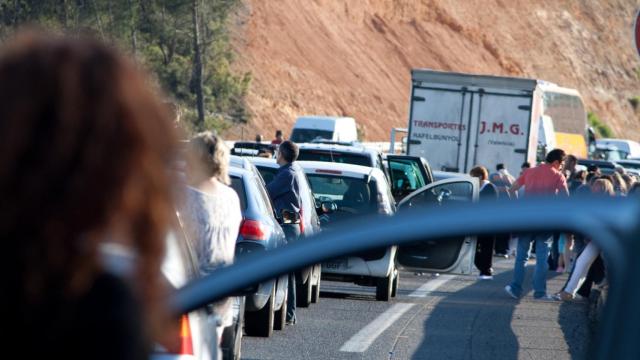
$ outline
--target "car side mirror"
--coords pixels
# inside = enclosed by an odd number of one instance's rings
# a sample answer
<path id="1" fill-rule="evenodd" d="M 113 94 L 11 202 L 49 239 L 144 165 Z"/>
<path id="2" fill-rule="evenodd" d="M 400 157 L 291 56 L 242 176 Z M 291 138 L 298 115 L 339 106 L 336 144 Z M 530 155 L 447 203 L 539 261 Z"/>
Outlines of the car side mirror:
<path id="1" fill-rule="evenodd" d="M 333 202 L 329 201 L 325 201 L 321 203 L 321 209 L 322 213 L 327 214 L 329 214 L 335 212 L 337 209 L 337 205 Z"/>

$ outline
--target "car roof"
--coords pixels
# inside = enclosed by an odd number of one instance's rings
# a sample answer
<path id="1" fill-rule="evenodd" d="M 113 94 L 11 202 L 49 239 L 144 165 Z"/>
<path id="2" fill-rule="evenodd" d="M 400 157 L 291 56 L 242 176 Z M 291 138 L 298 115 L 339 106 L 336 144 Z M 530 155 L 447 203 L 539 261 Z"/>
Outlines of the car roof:
<path id="1" fill-rule="evenodd" d="M 596 165 L 600 167 L 615 168 L 615 164 L 612 162 L 603 160 L 587 159 L 578 159 L 578 164 L 581 164 Z"/>
<path id="2" fill-rule="evenodd" d="M 617 160 L 613 162 L 618 163 L 625 164 L 623 163 L 632 164 L 640 164 L 640 160 L 634 159 L 623 159 L 621 160 Z"/>
<path id="3" fill-rule="evenodd" d="M 235 167 L 229 167 L 229 175 L 239 177 L 255 176 L 255 174 L 251 171 L 246 169 Z"/>
<path id="4" fill-rule="evenodd" d="M 245 157 L 240 156 L 236 155 L 230 155 L 230 165 L 234 167 L 247 168 L 248 168 L 250 163 L 248 159 Z"/>
<path id="5" fill-rule="evenodd" d="M 373 149 L 369 148 L 359 145 L 351 145 L 353 146 L 331 144 L 311 143 L 302 143 L 298 144 L 300 149 L 309 150 L 325 150 L 329 151 L 350 153 L 359 154 L 369 154 L 367 155 L 375 154 L 379 154 L 378 150 Z"/>
<path id="6" fill-rule="evenodd" d="M 375 177 L 384 178 L 384 175 L 380 169 L 376 168 L 350 164 L 330 162 L 312 161 L 297 161 L 296 163 L 302 167 L 307 173 L 319 170 L 325 171 L 325 174 L 331 175 L 332 172 L 336 172 L 336 175 L 345 175 L 349 177 L 356 177 L 361 178 L 362 176 L 366 176 L 370 174 Z"/>
<path id="7" fill-rule="evenodd" d="M 257 157 L 246 157 L 246 159 L 255 165 L 274 167 L 280 167 L 277 163 L 276 159 L 271 158 Z"/>
<path id="8" fill-rule="evenodd" d="M 460 178 L 470 178 L 471 176 L 465 173 L 448 172 L 442 171 L 432 171 L 434 179 L 443 180 L 443 179 Z"/>

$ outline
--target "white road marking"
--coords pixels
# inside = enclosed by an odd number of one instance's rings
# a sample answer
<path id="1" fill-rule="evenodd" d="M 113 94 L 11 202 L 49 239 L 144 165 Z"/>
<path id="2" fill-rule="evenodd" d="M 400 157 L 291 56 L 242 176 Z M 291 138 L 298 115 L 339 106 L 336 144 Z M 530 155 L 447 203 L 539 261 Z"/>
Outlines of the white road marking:
<path id="1" fill-rule="evenodd" d="M 425 297 L 438 288 L 454 278 L 455 278 L 455 275 L 440 275 L 437 279 L 431 280 L 427 282 L 407 296 L 411 297 Z"/>
<path id="2" fill-rule="evenodd" d="M 376 338 L 390 326 L 407 311 L 415 305 L 411 303 L 397 303 L 380 315 L 373 321 L 363 328 L 344 344 L 339 350 L 343 352 L 362 352 L 366 351 Z"/>
<path id="3" fill-rule="evenodd" d="M 363 328 L 346 342 L 339 350 L 343 352 L 365 352 L 369 347 L 377 338 L 381 334 L 406 312 L 417 304 L 409 303 L 396 303 L 390 308 L 375 319 Z M 408 295 L 411 297 L 425 297 L 438 288 L 454 278 L 454 275 L 441 275 L 436 279 L 430 280 Z"/>

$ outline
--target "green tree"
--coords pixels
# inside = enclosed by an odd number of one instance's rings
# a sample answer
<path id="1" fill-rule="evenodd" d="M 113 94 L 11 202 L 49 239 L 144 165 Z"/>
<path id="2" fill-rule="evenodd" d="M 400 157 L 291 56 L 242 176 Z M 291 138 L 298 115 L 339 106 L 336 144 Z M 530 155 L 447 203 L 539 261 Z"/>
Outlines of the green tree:
<path id="1" fill-rule="evenodd" d="M 250 73 L 234 74 L 231 70 L 233 55 L 229 43 L 227 24 L 228 16 L 240 0 L 0 0 L 0 39 L 5 38 L 24 24 L 35 24 L 46 29 L 61 30 L 85 34 L 89 32 L 131 53 L 143 65 L 154 73 L 160 85 L 182 108 L 193 132 L 213 128 L 221 130 L 235 122 L 246 123 L 250 118 L 245 99 L 251 80 Z"/>

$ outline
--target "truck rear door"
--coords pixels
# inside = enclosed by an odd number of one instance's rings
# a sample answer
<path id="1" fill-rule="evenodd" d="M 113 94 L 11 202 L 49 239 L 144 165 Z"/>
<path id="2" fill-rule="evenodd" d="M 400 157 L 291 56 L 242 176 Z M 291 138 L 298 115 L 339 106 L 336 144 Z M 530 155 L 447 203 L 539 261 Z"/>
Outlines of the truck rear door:
<path id="1" fill-rule="evenodd" d="M 465 89 L 458 87 L 447 87 L 431 88 L 414 86 L 412 93 L 412 99 L 407 150 L 408 155 L 425 157 L 436 170 L 455 172 L 464 172 L 466 148 L 468 144 L 469 113 L 471 96 Z"/>
<path id="2" fill-rule="evenodd" d="M 529 149 L 532 120 L 532 110 L 534 94 L 537 84 L 536 80 L 440 72 L 429 70 L 413 70 L 412 75 L 412 88 L 407 151 L 409 155 L 425 157 L 434 170 L 467 173 L 473 166 L 482 165 L 492 171 L 498 163 L 502 163 L 513 171 L 519 168 L 533 149 Z"/>
<path id="3" fill-rule="evenodd" d="M 478 164 L 484 166 L 490 171 L 494 171 L 497 164 L 503 163 L 508 170 L 515 171 L 520 168 L 522 163 L 527 161 L 531 116 L 531 95 L 520 95 L 499 90 L 481 89 L 481 91 L 472 93 L 474 106 L 472 110 L 472 119 L 470 123 L 471 137 L 470 145 L 467 150 L 465 173 Z"/>

